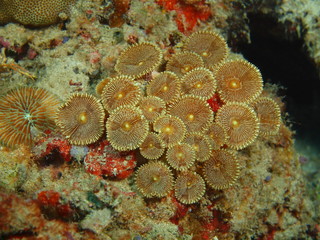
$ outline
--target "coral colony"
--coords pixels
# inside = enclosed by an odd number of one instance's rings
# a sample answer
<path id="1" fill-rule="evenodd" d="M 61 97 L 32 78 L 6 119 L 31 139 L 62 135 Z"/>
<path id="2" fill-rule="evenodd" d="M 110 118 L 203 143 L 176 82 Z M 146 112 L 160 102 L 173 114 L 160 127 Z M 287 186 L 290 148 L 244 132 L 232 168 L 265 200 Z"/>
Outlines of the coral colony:
<path id="1" fill-rule="evenodd" d="M 250 236 L 246 223 L 255 222 L 253 214 L 249 216 L 250 208 L 259 207 L 253 200 L 250 179 L 254 182 L 259 173 L 254 169 L 267 167 L 258 164 L 276 159 L 274 164 L 282 164 L 281 169 L 275 170 L 291 177 L 289 162 L 281 163 L 279 158 L 292 159 L 291 133 L 281 119 L 281 102 L 270 89 L 264 89 L 262 76 L 258 68 L 243 58 L 232 55 L 224 38 L 215 31 L 194 31 L 200 21 L 206 21 L 211 15 L 209 5 L 200 0 L 177 1 L 154 1 L 165 11 L 176 11 L 174 18 L 177 29 L 187 35 L 167 52 L 158 42 L 142 41 L 131 35 L 128 39 L 129 46 L 119 53 L 113 65 L 113 74 L 95 84 L 95 90 L 85 91 L 81 82 L 70 80 L 69 84 L 75 91 L 62 101 L 46 87 L 38 85 L 15 88 L 0 96 L 0 168 L 14 170 L 4 171 L 0 189 L 4 186 L 8 193 L 0 193 L 0 235 L 8 239 L 210 239 L 244 239 Z M 14 22 L 33 27 L 50 25 L 68 17 L 73 0 L 41 1 L 40 8 L 32 9 L 35 1 L 0 1 L 0 24 Z M 270 216 L 264 218 L 264 227 L 255 233 L 254 239 L 272 239 L 280 227 L 277 219 L 287 213 L 281 204 L 276 209 L 270 205 Z M 112 1 L 116 10 L 110 16 L 110 25 L 120 27 L 124 22 L 124 16 L 128 10 L 130 1 Z M 0 72 L 15 71 L 28 77 L 32 76 L 23 68 L 3 62 L 0 66 Z M 90 64 L 97 64 L 101 59 L 100 53 L 94 49 L 94 54 L 88 57 Z M 264 174 L 264 184 L 271 184 L 274 178 L 268 169 L 268 176 Z M 76 33 L 85 41 L 93 37 L 81 31 Z M 268 144 L 282 149 L 278 150 L 264 150 Z M 33 14 L 26 15 L 22 9 L 27 7 L 33 10 Z M 14 194 L 16 190 L 23 196 L 34 199 L 25 200 Z M 68 43 L 69 37 L 59 43 L 52 42 L 53 46 Z M 0 38 L 0 44 L 4 46 L 4 39 Z M 22 164 L 27 159 L 27 164 Z"/>

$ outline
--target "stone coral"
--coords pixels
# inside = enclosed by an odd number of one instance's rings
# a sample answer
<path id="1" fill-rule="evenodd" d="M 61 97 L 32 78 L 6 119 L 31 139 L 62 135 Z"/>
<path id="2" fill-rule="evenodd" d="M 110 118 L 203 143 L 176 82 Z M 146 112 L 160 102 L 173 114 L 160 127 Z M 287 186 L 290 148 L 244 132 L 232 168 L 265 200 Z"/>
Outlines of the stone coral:
<path id="1" fill-rule="evenodd" d="M 23 87 L 9 91 L 6 95 L 1 96 L 0 101 L 0 143 L 12 148 L 20 144 L 32 145 L 34 138 L 45 130 L 55 129 L 55 122 L 54 124 L 56 110 L 60 103 L 60 101 L 57 97 L 46 90 L 41 88 L 27 87 Z"/>
<path id="2" fill-rule="evenodd" d="M 0 9 L 0 24 L 5 24 L 11 22 L 16 22 L 24 25 L 37 27 L 40 26 L 45 26 L 53 24 L 61 20 L 65 20 L 70 12 L 70 6 L 77 0 L 56 0 L 52 1 L 48 0 L 28 0 L 24 1 L 16 0 L 1 0 Z"/>

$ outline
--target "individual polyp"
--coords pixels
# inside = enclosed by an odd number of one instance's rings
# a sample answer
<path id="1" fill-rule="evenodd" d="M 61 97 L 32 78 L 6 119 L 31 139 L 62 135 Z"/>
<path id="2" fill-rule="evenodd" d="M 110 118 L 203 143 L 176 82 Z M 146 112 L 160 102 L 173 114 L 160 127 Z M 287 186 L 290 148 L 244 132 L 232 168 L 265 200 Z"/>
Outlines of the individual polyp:
<path id="1" fill-rule="evenodd" d="M 267 97 L 261 97 L 256 100 L 252 105 L 259 119 L 260 125 L 260 130 L 259 134 L 263 136 L 274 135 L 278 133 L 280 127 L 281 121 L 281 113 L 279 105 L 272 99 Z"/>
<path id="2" fill-rule="evenodd" d="M 102 135 L 104 131 L 104 127 L 105 113 L 102 105 L 99 100 L 95 97 L 91 95 L 82 93 L 75 93 L 62 105 L 59 108 L 57 112 L 56 124 L 60 129 L 61 133 L 66 137 L 71 144 L 78 145 L 85 145 L 93 143 L 99 139 Z"/>
<path id="3" fill-rule="evenodd" d="M 117 150 L 122 151 L 133 150 L 139 147 L 143 142 L 148 134 L 149 128 L 149 124 L 143 115 L 141 110 L 137 107 L 127 106 L 123 106 L 118 108 L 111 112 L 106 124 L 107 138 L 111 145 Z"/>
<path id="4" fill-rule="evenodd" d="M 229 103 L 222 106 L 218 111 L 216 115 L 216 122 L 222 126 L 225 130 L 227 134 L 227 139 L 228 137 L 227 143 L 228 147 L 238 150 L 246 147 L 255 141 L 258 135 L 259 131 L 259 123 L 257 115 L 252 107 L 242 103 Z"/>
<path id="5" fill-rule="evenodd" d="M 216 90 L 216 81 L 211 71 L 205 68 L 201 67 L 192 70 L 184 75 L 181 80 L 182 88 L 182 93 L 185 94 L 190 94 L 207 99 L 211 98 L 214 94 Z"/>
<path id="6" fill-rule="evenodd" d="M 192 204 L 198 202 L 204 194 L 205 192 L 205 183 L 202 177 L 198 174 L 194 172 L 190 171 L 186 171 L 179 173 L 179 174 L 175 182 L 174 189 L 175 187 L 175 196 L 181 203 L 186 204 Z"/>
<path id="7" fill-rule="evenodd" d="M 253 65 L 247 61 L 243 60 L 235 60 L 233 61 L 228 61 L 224 62 L 218 66 L 215 72 L 215 76 L 217 83 L 218 88 L 221 99 L 225 102 L 233 102 L 250 103 L 254 101 L 261 93 L 263 88 L 263 83 L 261 74 L 258 68 Z"/>
<path id="8" fill-rule="evenodd" d="M 218 150 L 212 152 L 212 156 L 204 163 L 203 172 L 206 181 L 208 185 L 214 189 L 224 189 L 228 188 L 233 185 L 239 176 L 239 164 L 237 159 L 233 153 L 229 151 L 225 150 Z"/>
<path id="9" fill-rule="evenodd" d="M 186 95 L 178 99 L 169 107 L 168 112 L 171 115 L 179 117 L 185 124 L 189 132 L 204 132 L 213 121 L 213 113 L 208 103 L 204 99 L 191 95 Z"/>
<path id="10" fill-rule="evenodd" d="M 149 132 L 149 133 L 139 148 L 140 149 L 140 153 L 144 158 L 154 160 L 152 159 L 157 159 L 161 157 L 165 150 L 164 145 L 159 135 L 153 132 Z"/>
<path id="11" fill-rule="evenodd" d="M 184 171 L 190 168 L 193 164 L 195 160 L 196 156 L 195 152 L 193 148 L 190 144 L 184 143 L 179 143 L 167 149 L 166 157 L 167 161 L 171 167 L 175 169 L 175 170 Z"/>
<path id="12" fill-rule="evenodd" d="M 226 42 L 221 36 L 214 32 L 208 31 L 199 31 L 192 34 L 185 40 L 183 48 L 186 50 L 195 52 L 203 59 L 205 67 L 206 67 L 212 70 L 216 66 L 226 58 L 228 50 Z"/>
<path id="13" fill-rule="evenodd" d="M 144 115 L 149 122 L 153 122 L 159 117 L 162 115 L 164 115 L 166 111 L 166 106 L 165 102 L 161 98 L 154 96 L 146 96 L 148 97 L 143 97 L 140 102 L 139 105 Z"/>
<path id="14" fill-rule="evenodd" d="M 160 98 L 164 100 L 167 104 L 179 97 L 181 90 L 181 83 L 178 77 L 175 73 L 167 71 L 166 71 L 159 73 L 147 86 L 146 91 L 148 96 L 155 96 Z"/>
<path id="15" fill-rule="evenodd" d="M 104 107 L 109 113 L 116 108 L 122 106 L 130 106 L 128 105 L 135 106 L 139 102 L 142 96 L 142 92 L 140 88 L 135 81 L 130 77 L 121 75 L 111 79 L 104 87 L 101 95 L 101 99 Z"/>
<path id="16" fill-rule="evenodd" d="M 135 182 L 138 189 L 144 196 L 148 198 L 155 197 L 163 197 L 167 195 L 173 186 L 173 176 L 171 171 L 167 165 L 159 161 L 152 161 L 143 165 L 137 170 L 135 178 Z"/>
<path id="17" fill-rule="evenodd" d="M 190 133 L 189 135 L 188 133 L 184 141 L 185 142 L 191 145 L 195 152 L 195 156 L 197 161 L 202 162 L 206 161 L 210 156 L 211 154 L 212 149 L 209 138 L 208 136 L 202 133 Z"/>
<path id="18" fill-rule="evenodd" d="M 28 145 L 32 145 L 33 142 L 32 135 L 33 130 L 40 132 L 47 130 L 53 130 L 55 127 L 56 110 L 61 102 L 57 97 L 46 90 L 41 88 L 29 87 L 23 87 L 11 90 L 0 98 L 0 143 L 13 149 L 17 145 L 23 144 Z"/>
<path id="19" fill-rule="evenodd" d="M 162 53 L 159 47 L 152 43 L 144 42 L 142 43 L 138 43 L 133 45 L 122 51 L 116 62 L 115 69 L 119 74 L 126 75 L 130 76 L 134 78 L 138 78 L 152 71 L 161 64 L 162 57 Z"/>
<path id="20" fill-rule="evenodd" d="M 168 115 L 164 115 L 155 120 L 153 127 L 156 132 L 158 132 L 161 139 L 166 147 L 170 147 L 183 141 L 185 137 L 186 131 L 186 127 L 182 120 L 179 118 L 174 116 Z"/>
<path id="21" fill-rule="evenodd" d="M 193 69 L 199 67 L 203 67 L 204 65 L 203 61 L 199 55 L 193 52 L 188 51 L 184 51 L 184 52 L 177 53 L 172 56 L 171 57 L 168 61 L 166 66 L 166 70 L 169 71 L 174 72 L 179 77 L 181 77 Z"/>

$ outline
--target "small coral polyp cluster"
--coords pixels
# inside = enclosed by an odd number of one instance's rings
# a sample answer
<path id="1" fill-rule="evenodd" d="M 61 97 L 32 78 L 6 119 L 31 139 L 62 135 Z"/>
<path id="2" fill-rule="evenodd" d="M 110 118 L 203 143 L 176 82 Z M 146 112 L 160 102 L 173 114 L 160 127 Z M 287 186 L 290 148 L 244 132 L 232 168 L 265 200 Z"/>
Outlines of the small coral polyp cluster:
<path id="1" fill-rule="evenodd" d="M 263 84 L 261 74 L 255 66 L 244 60 L 229 60 L 227 44 L 224 39 L 214 32 L 200 31 L 192 34 L 184 41 L 182 49 L 177 49 L 169 59 L 164 60 L 161 49 L 154 44 L 145 42 L 134 44 L 121 53 L 115 66 L 118 75 L 101 81 L 96 88 L 98 97 L 83 93 L 74 94 L 58 108 L 59 101 L 42 89 L 30 88 L 23 88 L 15 90 L 2 97 L 1 109 L 2 143 L 10 147 L 20 144 L 31 144 L 32 132 L 31 127 L 41 130 L 41 126 L 49 122 L 58 126 L 60 131 L 72 145 L 87 145 L 97 142 L 106 133 L 107 143 L 103 140 L 103 146 L 111 145 L 113 149 L 121 152 L 139 150 L 142 157 L 150 161 L 137 169 L 135 181 L 138 190 L 147 198 L 167 196 L 174 188 L 175 196 L 183 204 L 191 204 L 200 200 L 205 193 L 206 185 L 214 189 L 227 189 L 239 178 L 239 163 L 237 159 L 237 151 L 245 148 L 255 141 L 258 136 L 277 134 L 281 120 L 279 107 L 275 101 L 263 94 Z M 36 107 L 42 103 L 43 107 Z M 18 110 L 12 112 L 13 108 Z"/>
<path id="2" fill-rule="evenodd" d="M 147 198 L 167 196 L 174 188 L 175 196 L 183 204 L 191 204 L 200 200 L 206 191 L 206 184 L 214 189 L 227 189 L 239 178 L 239 163 L 237 159 L 237 151 L 245 148 L 254 142 L 259 135 L 265 136 L 277 133 L 281 122 L 279 106 L 270 97 L 262 96 L 263 86 L 261 74 L 255 66 L 244 60 L 228 60 L 228 51 L 226 41 L 214 32 L 201 31 L 192 34 L 184 42 L 182 50 L 178 49 L 168 60 L 164 61 L 161 50 L 154 44 L 145 42 L 134 44 L 122 52 L 117 61 L 115 69 L 119 75 L 101 81 L 96 88 L 99 99 L 89 95 L 74 94 L 58 111 L 57 124 L 71 143 L 80 145 L 93 143 L 102 136 L 104 129 L 103 120 L 106 114 L 100 109 L 104 108 L 107 114 L 106 127 L 106 137 L 113 148 L 119 151 L 129 151 L 138 149 L 143 157 L 149 161 L 137 170 L 135 180 L 138 190 Z"/>

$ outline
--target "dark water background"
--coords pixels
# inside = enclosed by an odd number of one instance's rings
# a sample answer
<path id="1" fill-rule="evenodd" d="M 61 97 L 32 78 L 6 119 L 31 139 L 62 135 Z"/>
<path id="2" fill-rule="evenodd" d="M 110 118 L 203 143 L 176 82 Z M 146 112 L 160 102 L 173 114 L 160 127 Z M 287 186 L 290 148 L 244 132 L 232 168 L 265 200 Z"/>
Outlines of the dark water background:
<path id="1" fill-rule="evenodd" d="M 293 125 L 293 128 L 296 132 L 295 138 L 297 151 L 310 156 L 306 156 L 313 159 L 320 167 L 320 80 L 319 73 L 320 67 L 317 67 L 309 57 L 303 42 L 303 29 L 300 37 L 296 35 L 288 33 L 286 26 L 282 25 L 270 17 L 253 14 L 249 15 L 251 40 L 251 44 L 243 44 L 239 46 L 239 50 L 247 59 L 258 67 L 261 71 L 265 82 L 280 84 L 284 88 L 279 91 L 280 96 L 285 96 L 284 101 L 286 104 L 286 110 L 289 114 L 289 118 Z"/>

